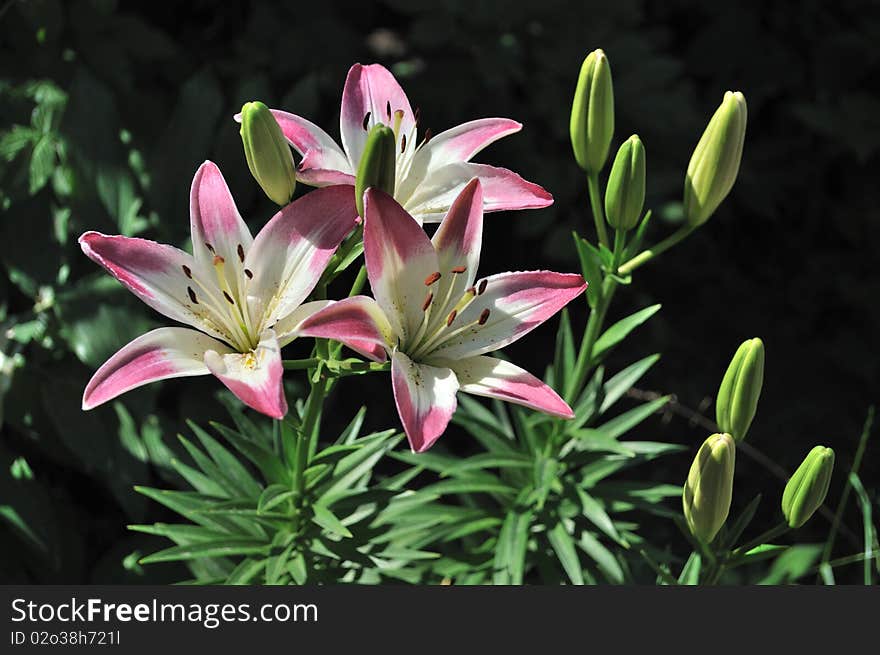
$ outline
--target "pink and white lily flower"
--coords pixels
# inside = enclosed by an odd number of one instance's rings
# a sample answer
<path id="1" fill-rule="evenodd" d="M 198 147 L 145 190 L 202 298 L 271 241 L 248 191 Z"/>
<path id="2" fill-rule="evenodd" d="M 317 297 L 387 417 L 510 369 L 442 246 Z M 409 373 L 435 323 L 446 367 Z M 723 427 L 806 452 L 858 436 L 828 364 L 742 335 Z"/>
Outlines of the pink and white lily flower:
<path id="1" fill-rule="evenodd" d="M 587 288 L 582 276 L 544 271 L 502 273 L 477 280 L 476 274 L 481 247 L 484 197 L 481 182 L 475 179 L 466 185 L 431 240 L 394 198 L 372 187 L 365 194 L 364 244 L 367 273 L 375 299 L 360 295 L 337 302 L 305 319 L 296 331 L 299 335 L 332 338 L 379 362 L 391 356 L 391 377 L 396 406 L 413 452 L 422 452 L 430 448 L 445 430 L 455 410 L 457 391 L 506 400 L 564 418 L 572 418 L 572 409 L 545 383 L 516 365 L 484 354 L 507 346 L 543 323 Z"/>
<path id="2" fill-rule="evenodd" d="M 78 239 L 83 251 L 145 303 L 167 317 L 194 328 L 160 327 L 128 343 L 99 368 L 85 388 L 82 406 L 86 411 L 144 384 L 168 378 L 213 374 L 245 404 L 273 418 L 282 418 L 288 411 L 282 385 L 281 348 L 295 338 L 294 329 L 303 318 L 328 305 L 328 300 L 302 304 L 316 284 L 339 243 L 356 225 L 357 215 L 351 186 L 339 186 L 316 190 L 281 209 L 254 238 L 240 216 L 224 178 L 215 164 L 207 160 L 197 171 L 192 184 L 190 206 L 193 256 L 172 246 L 144 239 L 87 232 Z"/>
<path id="3" fill-rule="evenodd" d="M 321 128 L 302 117 L 279 110 L 271 110 L 288 141 L 303 158 L 298 167 L 297 179 L 311 185 L 353 184 L 368 133 L 375 124 L 383 123 L 395 132 L 397 148 L 396 178 L 393 196 L 419 223 L 440 221 L 463 188 L 475 176 L 483 185 L 484 211 L 542 208 L 552 204 L 552 196 L 541 187 L 525 180 L 512 171 L 469 161 L 478 153 L 496 140 L 519 131 L 523 125 L 513 120 L 501 118 L 485 118 L 464 123 L 434 136 L 428 130 L 419 141 L 418 130 L 419 116 L 412 110 L 409 100 L 392 74 L 384 66 L 355 64 L 349 71 L 343 88 L 340 122 L 342 148 Z"/>

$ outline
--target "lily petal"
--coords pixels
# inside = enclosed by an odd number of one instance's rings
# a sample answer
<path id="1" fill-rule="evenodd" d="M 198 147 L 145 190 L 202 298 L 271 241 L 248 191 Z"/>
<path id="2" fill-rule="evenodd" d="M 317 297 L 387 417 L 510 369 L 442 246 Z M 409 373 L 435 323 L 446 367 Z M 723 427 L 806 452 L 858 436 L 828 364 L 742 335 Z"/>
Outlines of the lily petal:
<path id="1" fill-rule="evenodd" d="M 192 256 L 174 247 L 145 239 L 106 235 L 91 231 L 83 234 L 79 240 L 81 248 L 86 255 L 101 266 L 146 304 L 169 318 L 195 327 L 227 342 L 231 338 L 213 314 L 196 299 L 197 287 L 188 276 L 195 265 Z"/>
<path id="2" fill-rule="evenodd" d="M 460 312 L 452 324 L 453 332 L 449 339 L 438 344 L 431 354 L 431 358 L 458 359 L 475 356 L 499 349 L 515 341 L 543 323 L 587 288 L 582 275 L 557 273 L 545 271 L 498 273 L 480 281 L 476 285 L 478 291 L 483 290 L 468 306 Z"/>
<path id="3" fill-rule="evenodd" d="M 192 183 L 190 199 L 191 231 L 194 257 L 199 268 L 208 279 L 215 279 L 215 263 L 220 262 L 222 272 L 236 297 L 240 297 L 241 274 L 244 254 L 249 250 L 253 241 L 252 235 L 240 215 L 224 178 L 218 167 L 212 161 L 205 161 L 196 172 Z"/>
<path id="4" fill-rule="evenodd" d="M 315 186 L 326 186 L 336 184 L 355 184 L 354 172 L 344 152 L 326 132 L 313 123 L 297 115 L 278 110 L 271 110 L 284 135 L 294 148 L 303 157 L 297 168 L 297 179 L 307 184 Z"/>
<path id="5" fill-rule="evenodd" d="M 405 341 L 415 333 L 424 315 L 423 304 L 434 283 L 438 280 L 439 264 L 434 247 L 422 228 L 393 198 L 380 190 L 371 188 L 365 194 L 364 246 L 365 262 L 373 294 L 389 321 L 395 333 Z"/>
<path id="6" fill-rule="evenodd" d="M 199 332 L 185 328 L 166 327 L 156 329 L 137 338 L 118 351 L 97 370 L 87 385 L 83 396 L 82 405 L 83 410 L 92 409 L 128 391 L 152 382 L 169 378 L 207 375 L 209 371 L 203 360 L 205 352 L 209 350 L 226 353 L 233 352 L 226 345 Z"/>
<path id="7" fill-rule="evenodd" d="M 483 188 L 484 212 L 547 207 L 553 202 L 552 195 L 538 185 L 527 181 L 508 169 L 481 164 L 465 162 L 448 164 L 435 170 L 420 183 L 411 197 L 406 197 L 402 192 L 398 194 L 406 210 L 419 222 L 438 222 L 443 218 L 454 200 L 469 181 L 475 177 L 479 178 Z"/>
<path id="8" fill-rule="evenodd" d="M 233 353 L 209 350 L 204 354 L 204 362 L 208 370 L 213 374 L 246 405 L 273 418 L 280 419 L 284 417 L 288 409 L 282 383 L 283 368 L 280 352 L 280 347 L 273 331 L 267 329 L 261 336 L 258 346 L 250 353 Z"/>
<path id="9" fill-rule="evenodd" d="M 261 230 L 247 254 L 244 265 L 252 275 L 247 295 L 262 302 L 262 307 L 253 309 L 263 316 L 262 328 L 271 327 L 276 321 L 286 316 L 304 301 L 316 284 L 341 241 L 356 225 L 357 213 L 353 188 L 347 184 L 316 189 L 284 207 Z"/>
<path id="10" fill-rule="evenodd" d="M 455 375 L 451 369 L 415 363 L 398 350 L 392 354 L 392 383 L 397 409 L 412 450 L 417 453 L 427 451 L 444 432 L 457 406 L 456 394 L 459 384 Z"/>
<path id="11" fill-rule="evenodd" d="M 321 310 L 333 304 L 333 300 L 319 300 L 305 303 L 296 308 L 289 314 L 278 321 L 272 328 L 275 331 L 279 344 L 282 348 L 290 343 L 298 336 L 297 329 L 302 322 L 307 318 Z"/>
<path id="12" fill-rule="evenodd" d="M 485 118 L 466 122 L 434 136 L 417 150 L 413 157 L 405 179 L 402 183 L 398 195 L 402 198 L 409 197 L 417 185 L 439 168 L 449 164 L 468 161 L 487 146 L 501 138 L 517 132 L 523 127 L 518 121 L 501 118 Z"/>
<path id="13" fill-rule="evenodd" d="M 476 178 L 468 183 L 453 203 L 432 239 L 438 257 L 440 270 L 444 272 L 463 268 L 464 272 L 453 275 L 461 290 L 454 294 L 457 299 L 465 289 L 473 285 L 478 267 L 481 249 L 483 226 L 483 195 L 480 181 Z"/>
<path id="14" fill-rule="evenodd" d="M 415 118 L 407 97 L 393 75 L 383 66 L 376 64 L 367 65 L 355 64 L 348 72 L 343 91 L 340 124 L 343 147 L 347 155 L 351 171 L 356 171 L 361 157 L 370 125 L 382 123 L 393 127 L 394 113 L 399 110 L 403 112 L 398 131 L 395 130 L 399 140 L 403 135 L 410 135 L 415 124 Z M 366 122 L 368 129 L 363 129 Z"/>
<path id="15" fill-rule="evenodd" d="M 384 361 L 386 357 L 386 349 L 390 349 L 394 342 L 394 334 L 385 314 L 374 299 L 364 296 L 355 296 L 331 304 L 301 321 L 290 333 L 294 336 L 307 336 L 332 339 L 375 361 Z"/>
<path id="16" fill-rule="evenodd" d="M 507 361 L 492 357 L 478 356 L 455 361 L 447 361 L 448 365 L 455 373 L 460 385 L 460 391 L 480 396 L 484 396 L 518 404 L 562 418 L 573 418 L 574 414 L 568 404 L 551 388 L 539 379 L 523 369 Z"/>

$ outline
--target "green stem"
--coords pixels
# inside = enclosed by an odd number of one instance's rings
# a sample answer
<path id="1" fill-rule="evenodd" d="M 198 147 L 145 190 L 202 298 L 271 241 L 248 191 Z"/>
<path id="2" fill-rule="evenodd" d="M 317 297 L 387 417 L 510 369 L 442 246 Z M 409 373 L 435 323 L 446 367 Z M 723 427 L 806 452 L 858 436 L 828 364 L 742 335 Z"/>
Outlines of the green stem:
<path id="1" fill-rule="evenodd" d="M 617 283 L 612 277 L 606 277 L 603 281 L 599 302 L 596 307 L 590 314 L 584 333 L 574 369 L 574 376 L 570 380 L 565 392 L 565 398 L 567 402 L 572 403 L 583 386 L 589 373 L 592 354 L 594 345 L 599 336 L 611 302 L 617 287 Z"/>
<path id="2" fill-rule="evenodd" d="M 313 358 L 286 360 L 282 360 L 282 365 L 285 370 L 301 370 L 316 367 L 322 360 L 319 358 L 315 357 Z"/>
<path id="3" fill-rule="evenodd" d="M 598 173 L 588 173 L 587 177 L 589 194 L 592 212 L 599 242 L 609 248 L 610 244 L 605 225 L 604 211 L 602 205 L 602 198 L 599 185 Z"/>
<path id="4" fill-rule="evenodd" d="M 678 243 L 689 235 L 695 229 L 689 225 L 684 225 L 671 235 L 651 248 L 645 250 L 628 261 L 618 268 L 621 275 L 628 274 L 667 250 Z"/>
<path id="5" fill-rule="evenodd" d="M 320 421 L 324 399 L 327 389 L 327 379 L 323 374 L 322 368 L 320 365 L 316 370 L 311 383 L 311 389 L 305 405 L 305 409 L 300 431 L 300 439 L 297 451 L 297 461 L 295 478 L 298 492 L 301 496 L 305 489 L 305 482 L 304 473 L 317 448 L 318 435 L 320 431 Z"/>
<path id="6" fill-rule="evenodd" d="M 353 283 L 349 293 L 349 297 L 351 297 L 359 294 L 363 288 L 365 284 L 367 278 L 367 274 L 366 270 L 365 265 L 361 265 L 357 275 Z"/>
<path id="7" fill-rule="evenodd" d="M 615 227 L 615 238 L 612 263 L 612 272 L 617 273 L 623 253 L 625 249 L 625 245 L 626 235 L 625 231 Z"/>
<path id="8" fill-rule="evenodd" d="M 830 531 L 823 550 L 821 561 L 826 562 L 830 557 L 840 524 L 845 506 L 848 500 L 851 485 L 847 482 L 835 512 Z M 860 439 L 850 472 L 858 474 L 867 443 L 873 424 L 875 409 L 871 406 L 865 421 Z"/>

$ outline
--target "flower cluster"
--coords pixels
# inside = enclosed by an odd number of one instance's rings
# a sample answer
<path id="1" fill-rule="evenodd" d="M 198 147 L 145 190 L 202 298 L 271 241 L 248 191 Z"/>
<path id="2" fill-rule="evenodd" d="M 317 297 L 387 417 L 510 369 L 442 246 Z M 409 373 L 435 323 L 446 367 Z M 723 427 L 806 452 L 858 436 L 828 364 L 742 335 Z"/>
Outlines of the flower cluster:
<path id="1" fill-rule="evenodd" d="M 494 397 L 566 418 L 574 416 L 569 406 L 544 382 L 508 361 L 485 355 L 513 342 L 539 326 L 587 288 L 582 275 L 537 271 L 477 276 L 484 212 L 545 207 L 553 202 L 547 191 L 508 170 L 470 161 L 483 147 L 522 128 L 515 120 L 492 118 L 470 121 L 432 137 L 428 129 L 419 140 L 419 116 L 390 72 L 380 65 L 352 66 L 343 89 L 340 125 L 342 148 L 318 126 L 299 116 L 250 102 L 239 116 L 249 168 L 268 195 L 282 206 L 254 238 L 240 215 L 219 168 L 207 161 L 198 169 L 192 184 L 190 211 L 193 254 L 148 240 L 88 232 L 79 239 L 83 251 L 153 309 L 188 327 L 160 327 L 130 342 L 100 367 L 84 390 L 83 409 L 91 409 L 143 384 L 167 378 L 213 374 L 246 405 L 278 420 L 286 415 L 281 349 L 297 337 L 330 338 L 375 362 L 390 360 L 391 382 L 398 412 L 413 451 L 428 450 L 443 432 L 456 408 L 456 392 Z M 362 229 L 364 262 L 373 297 L 359 295 L 338 301 L 309 298 L 342 242 L 359 238 Z M 370 133 L 378 125 L 395 147 L 376 150 L 392 154 L 392 178 L 356 197 Z M 282 135 L 302 158 L 295 170 L 287 161 L 287 144 L 277 147 Z M 318 188 L 287 204 L 297 180 Z M 441 223 L 431 239 L 421 226 L 426 222 Z"/>

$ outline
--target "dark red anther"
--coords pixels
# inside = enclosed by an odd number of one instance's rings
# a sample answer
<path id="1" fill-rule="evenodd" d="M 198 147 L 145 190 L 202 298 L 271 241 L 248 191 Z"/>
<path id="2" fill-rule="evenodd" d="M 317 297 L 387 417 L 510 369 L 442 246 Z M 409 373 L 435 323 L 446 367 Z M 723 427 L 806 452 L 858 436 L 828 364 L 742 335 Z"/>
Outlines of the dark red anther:
<path id="1" fill-rule="evenodd" d="M 190 268 L 186 265 L 182 265 L 182 269 L 185 275 L 190 279 L 192 279 L 192 273 Z"/>
<path id="2" fill-rule="evenodd" d="M 490 315 L 490 310 L 487 308 L 482 311 L 478 320 L 478 324 L 482 326 L 486 323 Z"/>
<path id="3" fill-rule="evenodd" d="M 237 253 L 240 260 L 243 263 L 245 259 L 245 255 L 244 250 L 242 244 L 238 244 L 237 249 Z"/>
<path id="4" fill-rule="evenodd" d="M 431 303 L 433 299 L 433 293 L 429 292 L 426 297 L 423 303 L 422 308 L 423 311 L 427 311 L 427 310 Z"/>
<path id="5" fill-rule="evenodd" d="M 188 294 L 190 299 L 194 304 L 198 304 L 198 301 L 195 293 L 192 288 L 188 286 L 187 289 Z"/>
<path id="6" fill-rule="evenodd" d="M 369 120 L 372 113 L 368 111 L 365 115 L 363 121 L 362 126 L 365 131 L 368 129 Z"/>
<path id="7" fill-rule="evenodd" d="M 406 149 L 406 143 L 407 141 L 406 136 L 405 134 L 401 136 L 401 153 L 403 153 Z"/>
<path id="8" fill-rule="evenodd" d="M 438 281 L 441 277 L 441 273 L 438 271 L 431 274 L 425 278 L 424 283 L 427 287 L 431 285 Z"/>
<path id="9" fill-rule="evenodd" d="M 235 305 L 235 303 L 232 297 L 225 291 L 223 291 L 224 298 L 225 298 L 230 304 Z"/>
<path id="10" fill-rule="evenodd" d="M 215 253 L 215 249 L 214 248 L 210 243 L 206 242 L 205 241 L 205 245 L 208 250 L 213 254 Z"/>
<path id="11" fill-rule="evenodd" d="M 388 120 L 392 119 L 391 118 L 391 109 L 390 100 L 386 101 L 386 112 Z"/>
<path id="12" fill-rule="evenodd" d="M 455 274 L 461 274 L 465 272 L 466 270 L 466 266 L 458 266 L 451 269 L 451 272 Z"/>
<path id="13" fill-rule="evenodd" d="M 478 295 L 481 295 L 485 292 L 487 284 L 487 280 L 485 279 L 479 283 L 478 290 Z"/>
<path id="14" fill-rule="evenodd" d="M 431 128 L 427 128 L 425 132 L 424 141 L 425 145 L 429 142 L 433 135 Z"/>
<path id="15" fill-rule="evenodd" d="M 245 268 L 244 271 L 244 273 L 248 279 L 252 279 L 253 277 L 253 272 L 249 269 Z"/>
<path id="16" fill-rule="evenodd" d="M 457 315 L 457 310 L 452 310 L 448 316 L 447 319 L 446 323 L 447 327 L 449 327 L 455 319 Z"/>

